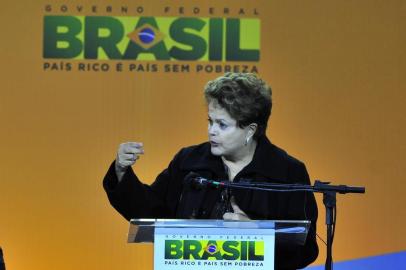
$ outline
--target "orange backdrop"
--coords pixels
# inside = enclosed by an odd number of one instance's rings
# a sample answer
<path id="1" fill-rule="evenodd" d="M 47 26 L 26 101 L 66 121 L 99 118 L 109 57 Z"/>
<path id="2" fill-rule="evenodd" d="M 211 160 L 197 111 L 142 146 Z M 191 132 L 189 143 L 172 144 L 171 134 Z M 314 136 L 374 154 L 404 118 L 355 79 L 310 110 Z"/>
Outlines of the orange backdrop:
<path id="1" fill-rule="evenodd" d="M 146 153 L 134 167 L 138 174 L 148 184 L 165 167 L 179 148 L 206 140 L 206 110 L 201 91 L 207 81 L 221 75 L 216 73 L 91 72 L 43 71 L 42 45 L 44 6 L 49 3 L 56 8 L 63 4 L 69 6 L 69 15 L 94 15 L 89 9 L 79 14 L 74 9 L 77 3 L 89 8 L 95 1 L 6 1 L 1 2 L 0 19 L 2 27 L 0 101 L 0 244 L 4 250 L 7 268 L 15 270 L 45 269 L 152 269 L 152 245 L 126 245 L 127 222 L 111 208 L 100 183 L 121 141 L 143 141 Z M 406 250 L 406 237 L 402 230 L 406 217 L 401 209 L 406 205 L 404 168 L 406 159 L 406 109 L 405 48 L 406 2 L 401 0 L 316 1 L 222 1 L 207 3 L 200 1 L 166 1 L 164 6 L 192 8 L 198 5 L 203 11 L 210 7 L 257 9 L 261 23 L 261 58 L 257 64 L 260 74 L 273 87 L 274 107 L 268 132 L 272 141 L 306 163 L 312 179 L 330 180 L 335 184 L 366 186 L 366 195 L 338 196 L 338 219 L 334 249 L 335 261 Z M 193 14 L 162 14 L 162 1 L 148 0 L 135 3 L 123 1 L 97 1 L 98 6 L 126 4 L 130 7 L 144 6 L 146 16 L 193 16 Z M 321 198 L 317 195 L 320 210 L 319 233 L 325 239 L 324 214 Z M 322 264 L 325 258 L 324 245 L 320 242 L 321 253 L 315 264 Z M 210 16 L 205 11 L 198 16 Z M 239 17 L 254 17 L 249 13 Z M 101 10 L 96 15 L 105 15 Z"/>

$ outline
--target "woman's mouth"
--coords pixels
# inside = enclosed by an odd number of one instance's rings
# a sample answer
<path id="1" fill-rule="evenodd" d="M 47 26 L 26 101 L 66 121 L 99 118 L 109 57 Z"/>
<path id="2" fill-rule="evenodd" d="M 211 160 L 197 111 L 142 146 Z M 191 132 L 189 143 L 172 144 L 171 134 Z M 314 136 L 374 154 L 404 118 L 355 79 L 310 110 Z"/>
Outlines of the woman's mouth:
<path id="1" fill-rule="evenodd" d="M 219 144 L 219 143 L 212 141 L 210 141 L 211 146 L 213 147 L 217 147 Z"/>

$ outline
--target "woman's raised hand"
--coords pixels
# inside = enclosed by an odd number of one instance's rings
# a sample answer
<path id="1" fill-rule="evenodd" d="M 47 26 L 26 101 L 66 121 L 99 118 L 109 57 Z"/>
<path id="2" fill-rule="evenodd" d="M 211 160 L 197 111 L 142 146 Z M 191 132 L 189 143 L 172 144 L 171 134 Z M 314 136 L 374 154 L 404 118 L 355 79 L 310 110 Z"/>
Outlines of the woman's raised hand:
<path id="1" fill-rule="evenodd" d="M 144 152 L 143 143 L 139 142 L 127 142 L 119 145 L 115 164 L 115 168 L 117 176 L 119 180 L 119 182 L 127 169 L 129 167 L 135 164 L 136 160 L 139 159 L 139 155 L 144 154 Z"/>

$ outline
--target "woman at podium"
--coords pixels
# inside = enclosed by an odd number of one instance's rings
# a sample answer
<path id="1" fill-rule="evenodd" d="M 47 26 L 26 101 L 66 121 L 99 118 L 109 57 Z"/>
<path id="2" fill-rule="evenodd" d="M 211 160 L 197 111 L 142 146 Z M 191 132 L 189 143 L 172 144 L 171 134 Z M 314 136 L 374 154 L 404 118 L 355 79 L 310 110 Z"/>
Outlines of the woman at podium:
<path id="1" fill-rule="evenodd" d="M 296 269 L 305 267 L 316 259 L 318 252 L 316 236 L 317 207 L 313 193 L 307 192 L 273 192 L 236 189 L 232 190 L 205 185 L 198 181 L 199 177 L 222 181 L 243 182 L 264 182 L 290 184 L 295 183 L 310 184 L 309 176 L 303 163 L 272 143 L 266 136 L 266 130 L 272 107 L 272 93 L 270 87 L 254 74 L 240 73 L 228 73 L 206 84 L 204 91 L 204 96 L 207 103 L 208 115 L 208 142 L 183 148 L 176 154 L 166 169 L 162 171 L 151 185 L 142 184 L 131 167 L 144 151 L 142 142 L 129 142 L 119 145 L 115 161 L 111 165 L 104 179 L 103 184 L 111 205 L 127 220 L 134 218 L 174 218 L 252 220 L 310 220 L 312 224 L 305 245 L 293 248 L 278 248 L 275 255 L 275 269 Z"/>

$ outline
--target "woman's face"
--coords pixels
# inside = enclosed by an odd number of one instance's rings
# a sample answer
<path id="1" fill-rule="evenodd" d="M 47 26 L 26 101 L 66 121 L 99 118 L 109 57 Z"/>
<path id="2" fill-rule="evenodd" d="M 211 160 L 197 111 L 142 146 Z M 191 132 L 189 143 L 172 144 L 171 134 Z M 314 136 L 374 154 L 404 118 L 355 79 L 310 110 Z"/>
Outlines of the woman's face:
<path id="1" fill-rule="evenodd" d="M 211 101 L 208 106 L 208 122 L 209 120 L 208 131 L 209 141 L 211 145 L 211 151 L 213 155 L 219 156 L 230 157 L 230 158 L 235 157 L 239 155 L 239 151 L 244 147 L 245 142 L 248 135 L 248 128 L 241 128 L 237 126 L 237 121 L 230 116 L 228 112 L 224 109 L 215 101 Z"/>

